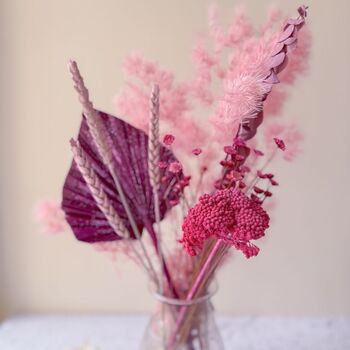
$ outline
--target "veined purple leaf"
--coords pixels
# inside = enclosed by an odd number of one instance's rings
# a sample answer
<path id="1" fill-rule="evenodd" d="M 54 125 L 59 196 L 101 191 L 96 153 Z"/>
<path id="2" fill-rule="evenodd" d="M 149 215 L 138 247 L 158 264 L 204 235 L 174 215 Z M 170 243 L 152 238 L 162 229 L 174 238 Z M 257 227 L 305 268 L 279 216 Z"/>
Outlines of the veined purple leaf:
<path id="1" fill-rule="evenodd" d="M 148 173 L 148 137 L 144 132 L 113 116 L 100 111 L 98 115 L 102 118 L 109 136 L 109 142 L 114 156 L 115 170 L 127 200 L 137 226 L 142 233 L 143 227 L 155 223 L 153 194 Z M 94 200 L 86 183 L 73 160 L 64 184 L 62 207 L 66 215 L 66 219 L 72 228 L 77 239 L 88 242 L 107 241 L 122 239 L 112 228 Z M 129 231 L 132 238 L 135 238 L 111 175 L 101 158 L 91 135 L 85 117 L 83 117 L 78 138 L 80 145 L 88 155 L 95 171 L 102 183 L 104 190 L 116 211 Z M 161 183 L 159 192 L 161 217 L 162 219 L 172 203 L 179 198 L 179 194 L 175 186 L 177 181 L 173 181 L 174 175 L 166 169 L 160 169 L 161 175 L 166 180 Z M 177 160 L 172 152 L 160 144 L 160 161 L 168 164 Z M 176 175 L 181 179 L 183 176 L 182 172 Z"/>

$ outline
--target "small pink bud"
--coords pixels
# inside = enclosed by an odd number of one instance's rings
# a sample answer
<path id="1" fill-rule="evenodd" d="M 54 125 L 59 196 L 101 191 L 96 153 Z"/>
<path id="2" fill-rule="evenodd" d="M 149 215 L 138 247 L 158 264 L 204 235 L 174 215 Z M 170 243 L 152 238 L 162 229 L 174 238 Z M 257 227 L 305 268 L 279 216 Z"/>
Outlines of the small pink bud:
<path id="1" fill-rule="evenodd" d="M 216 182 L 215 180 L 214 187 L 219 190 L 220 189 L 222 189 L 222 181 L 221 180 L 217 180 Z"/>
<path id="2" fill-rule="evenodd" d="M 242 147 L 246 146 L 246 145 L 245 141 L 239 138 L 235 138 L 234 140 L 234 144 L 238 146 L 242 146 Z"/>
<path id="3" fill-rule="evenodd" d="M 224 152 L 228 154 L 232 155 L 236 154 L 236 149 L 232 146 L 225 146 L 224 148 Z"/>
<path id="4" fill-rule="evenodd" d="M 190 182 L 191 176 L 186 176 L 188 177 L 184 177 L 181 181 L 180 179 L 180 184 L 182 188 L 189 186 Z"/>
<path id="5" fill-rule="evenodd" d="M 169 168 L 168 168 L 170 172 L 175 173 L 179 173 L 182 169 L 182 165 L 177 161 L 173 161 L 175 162 L 170 163 Z"/>
<path id="6" fill-rule="evenodd" d="M 239 184 L 239 188 L 242 189 L 246 187 L 246 184 L 242 181 L 240 181 Z"/>
<path id="7" fill-rule="evenodd" d="M 196 155 L 197 156 L 202 153 L 202 150 L 200 148 L 196 148 L 192 150 L 192 154 Z"/>
<path id="8" fill-rule="evenodd" d="M 259 194 L 263 193 L 265 191 L 263 190 L 257 186 L 254 186 L 253 188 L 256 193 Z"/>
<path id="9" fill-rule="evenodd" d="M 240 168 L 240 172 L 244 173 L 248 173 L 252 170 L 247 166 L 245 165 L 241 165 Z"/>
<path id="10" fill-rule="evenodd" d="M 283 140 L 276 138 L 274 138 L 275 144 L 276 142 L 277 147 L 283 151 L 285 151 L 286 147 L 283 141 Z"/>
<path id="11" fill-rule="evenodd" d="M 271 185 L 274 186 L 278 186 L 279 184 L 277 181 L 271 178 L 270 181 Z"/>
<path id="12" fill-rule="evenodd" d="M 263 179 L 267 178 L 266 174 L 263 174 L 259 169 L 257 172 L 257 176 L 262 179 Z"/>
<path id="13" fill-rule="evenodd" d="M 266 178 L 271 179 L 275 176 L 271 173 L 266 173 L 265 176 Z"/>
<path id="14" fill-rule="evenodd" d="M 246 158 L 238 154 L 235 156 L 235 160 L 237 161 L 241 161 L 245 159 Z"/>
<path id="15" fill-rule="evenodd" d="M 161 169 L 166 169 L 168 167 L 168 163 L 163 161 L 159 161 L 161 162 L 158 162 L 158 167 Z"/>
<path id="16" fill-rule="evenodd" d="M 261 203 L 261 201 L 258 196 L 254 195 L 256 194 L 251 194 L 251 196 L 250 196 L 252 200 L 254 200 L 259 203 Z"/>
<path id="17" fill-rule="evenodd" d="M 179 203 L 179 199 L 173 199 L 175 200 L 170 200 L 169 203 L 171 206 L 174 206 L 178 204 Z"/>
<path id="18" fill-rule="evenodd" d="M 166 134 L 163 138 L 163 143 L 168 146 L 169 146 L 174 142 L 175 138 L 174 136 L 170 134 Z"/>
<path id="19" fill-rule="evenodd" d="M 257 149 L 254 149 L 254 152 L 256 156 L 264 156 L 264 153 L 261 151 Z"/>
<path id="20" fill-rule="evenodd" d="M 269 191 L 267 189 L 264 193 L 265 196 L 267 197 L 271 197 L 272 195 L 273 194 Z"/>
<path id="21" fill-rule="evenodd" d="M 234 180 L 235 181 L 240 180 L 242 179 L 242 175 L 238 172 L 233 170 L 231 171 L 227 174 L 227 178 L 230 180 Z"/>

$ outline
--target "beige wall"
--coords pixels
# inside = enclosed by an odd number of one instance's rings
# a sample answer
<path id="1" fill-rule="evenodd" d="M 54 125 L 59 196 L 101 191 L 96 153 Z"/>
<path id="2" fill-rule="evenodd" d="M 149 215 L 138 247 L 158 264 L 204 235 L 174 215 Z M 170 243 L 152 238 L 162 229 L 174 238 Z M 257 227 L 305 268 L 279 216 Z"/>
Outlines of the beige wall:
<path id="1" fill-rule="evenodd" d="M 190 73 L 188 53 L 197 32 L 205 29 L 207 1 L 117 0 L 94 1 L 88 0 L 12 0 L 2 1 L 1 20 L 1 170 L 0 295 L 0 315 L 28 311 L 147 310 L 152 306 L 144 278 L 138 270 L 121 259 L 119 273 L 104 255 L 96 253 L 86 245 L 76 242 L 70 233 L 52 238 L 39 234 L 31 218 L 32 205 L 41 197 L 58 198 L 70 158 L 68 139 L 77 132 L 80 109 L 66 69 L 66 61 L 71 57 L 78 60 L 93 95 L 95 106 L 113 112 L 112 97 L 122 85 L 121 59 L 135 48 L 173 70 L 182 78 Z M 310 24 L 314 37 L 314 43 L 311 72 L 291 94 L 285 113 L 301 120 L 306 134 L 305 153 L 295 164 L 281 164 L 276 167 L 282 187 L 278 191 L 279 204 L 269 236 L 263 243 L 263 252 L 257 259 L 248 261 L 238 257 L 220 273 L 220 291 L 216 299 L 218 309 L 225 312 L 280 314 L 337 314 L 350 312 L 349 235 L 349 148 L 349 61 L 349 6 L 347 1 L 310 1 Z M 261 22 L 268 0 L 244 1 L 255 22 Z M 297 1 L 276 1 L 287 13 L 294 14 Z M 218 3 L 225 14 L 234 1 L 223 0 Z"/>

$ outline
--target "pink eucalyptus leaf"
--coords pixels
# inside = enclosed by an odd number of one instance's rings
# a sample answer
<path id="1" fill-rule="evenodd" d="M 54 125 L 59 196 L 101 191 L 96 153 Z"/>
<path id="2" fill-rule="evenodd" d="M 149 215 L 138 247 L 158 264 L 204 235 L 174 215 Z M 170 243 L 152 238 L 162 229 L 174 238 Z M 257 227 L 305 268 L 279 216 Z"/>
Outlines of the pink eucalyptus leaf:
<path id="1" fill-rule="evenodd" d="M 102 112 L 98 112 L 109 134 L 109 142 L 113 151 L 115 170 L 121 184 L 129 206 L 140 232 L 145 226 L 152 225 L 155 221 L 153 195 L 148 173 L 148 136 L 142 131 L 115 117 Z M 78 240 L 89 242 L 108 241 L 122 239 L 112 228 L 94 200 L 86 183 L 73 160 L 64 184 L 62 205 L 66 218 Z M 102 160 L 92 138 L 86 121 L 83 117 L 79 133 L 78 140 L 82 148 L 88 155 L 95 171 L 102 183 L 104 190 L 125 226 L 129 230 L 131 237 L 135 238 L 111 175 Z M 172 182 L 174 175 L 165 169 L 161 169 L 161 176 L 167 180 L 161 183 L 159 192 L 161 219 L 172 205 L 168 204 L 179 197 L 178 193 L 175 189 L 176 182 Z M 172 152 L 166 148 L 160 145 L 160 162 L 170 163 L 177 161 Z M 183 177 L 182 172 L 176 176 Z M 169 194 L 164 198 L 165 193 Z"/>
<path id="2" fill-rule="evenodd" d="M 284 41 L 285 46 L 286 45 L 291 45 L 297 42 L 297 37 L 291 37 L 287 39 Z"/>
<path id="3" fill-rule="evenodd" d="M 266 78 L 264 80 L 265 83 L 272 84 L 276 84 L 280 82 L 276 73 L 272 70 L 271 71 L 270 75 Z"/>
<path id="4" fill-rule="evenodd" d="M 277 67 L 282 64 L 286 56 L 287 55 L 283 52 L 280 52 L 280 53 L 274 56 L 269 58 L 266 63 L 266 65 L 269 69 Z"/>
<path id="5" fill-rule="evenodd" d="M 287 24 L 294 25 L 296 26 L 301 24 L 305 21 L 304 20 L 303 18 L 291 19 L 293 18 L 289 19 L 288 18 Z"/>
<path id="6" fill-rule="evenodd" d="M 278 41 L 278 43 L 281 43 L 282 42 L 291 36 L 292 36 L 293 32 L 294 32 L 295 26 L 293 25 L 288 25 L 283 32 L 280 37 Z"/>
<path id="7" fill-rule="evenodd" d="M 271 53 L 271 56 L 274 56 L 278 54 L 282 51 L 284 47 L 284 43 L 277 43 L 273 49 Z"/>

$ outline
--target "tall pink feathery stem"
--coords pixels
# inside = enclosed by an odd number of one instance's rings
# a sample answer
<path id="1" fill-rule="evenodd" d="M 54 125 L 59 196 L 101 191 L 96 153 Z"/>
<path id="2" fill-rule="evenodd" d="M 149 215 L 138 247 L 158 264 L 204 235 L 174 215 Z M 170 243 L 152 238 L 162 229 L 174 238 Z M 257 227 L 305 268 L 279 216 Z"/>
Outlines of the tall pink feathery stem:
<path id="1" fill-rule="evenodd" d="M 306 6 L 300 6 L 298 9 L 299 16 L 295 19 L 288 19 L 280 36 L 272 51 L 269 59 L 265 63 L 265 68 L 267 72 L 262 82 L 267 92 L 263 96 L 261 103 L 265 101 L 267 97 L 272 90 L 273 85 L 279 83 L 278 75 L 285 67 L 287 63 L 287 56 L 288 52 L 296 47 L 297 43 L 297 36 L 298 32 L 304 25 L 308 7 Z M 263 120 L 263 110 L 259 111 L 254 111 L 248 115 L 244 116 L 243 117 L 237 132 L 237 137 L 246 141 L 252 138 L 256 133 L 259 126 Z"/>
<path id="2" fill-rule="evenodd" d="M 109 171 L 115 184 L 122 204 L 126 213 L 134 234 L 136 237 L 140 245 L 150 270 L 154 276 L 154 280 L 159 284 L 157 276 L 151 260 L 141 239 L 141 235 L 134 219 L 118 177 L 116 173 L 113 155 L 109 143 L 109 135 L 98 113 L 94 108 L 92 103 L 89 98 L 89 94 L 79 70 L 76 62 L 71 60 L 68 64 L 69 69 L 71 73 L 75 88 L 78 93 L 79 99 L 83 107 L 83 111 L 87 121 L 91 135 L 97 147 L 98 151 Z"/>
<path id="3" fill-rule="evenodd" d="M 95 172 L 86 152 L 83 150 L 78 141 L 72 139 L 70 142 L 74 160 L 92 195 L 97 205 L 102 212 L 113 229 L 116 233 L 125 239 L 130 239 L 130 233 L 129 233 L 105 192 L 99 178 Z M 152 274 L 144 263 L 140 255 L 131 243 L 131 248 L 138 261 L 148 274 L 153 278 Z"/>

